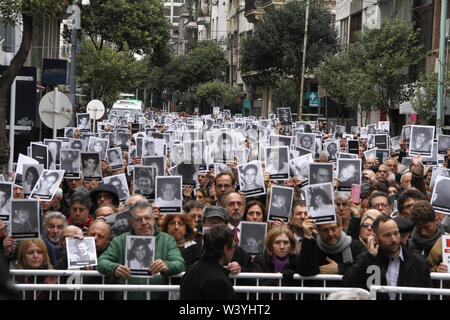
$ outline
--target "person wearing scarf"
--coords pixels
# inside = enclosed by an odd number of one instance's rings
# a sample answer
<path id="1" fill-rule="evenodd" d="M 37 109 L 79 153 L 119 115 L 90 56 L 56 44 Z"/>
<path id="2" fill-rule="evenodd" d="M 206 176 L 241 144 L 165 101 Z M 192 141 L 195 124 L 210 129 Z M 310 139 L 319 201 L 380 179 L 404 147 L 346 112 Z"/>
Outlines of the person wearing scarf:
<path id="1" fill-rule="evenodd" d="M 310 276 L 320 274 L 343 274 L 353 263 L 358 255 L 368 250 L 361 241 L 352 238 L 343 231 L 340 218 L 337 214 L 335 222 L 316 225 L 311 216 L 308 216 L 303 223 L 304 232 L 305 236 L 303 241 L 302 248 L 298 257 L 298 273 L 303 276 Z M 313 230 L 317 230 L 317 234 L 313 236 Z"/>
<path id="2" fill-rule="evenodd" d="M 412 232 L 411 237 L 408 242 L 408 248 L 426 258 L 429 254 L 436 241 L 440 240 L 442 235 L 445 234 L 445 229 L 444 225 L 438 222 L 436 213 L 435 213 L 434 209 L 429 202 L 425 200 L 421 200 L 414 204 L 411 210 L 411 219 L 415 226 Z"/>

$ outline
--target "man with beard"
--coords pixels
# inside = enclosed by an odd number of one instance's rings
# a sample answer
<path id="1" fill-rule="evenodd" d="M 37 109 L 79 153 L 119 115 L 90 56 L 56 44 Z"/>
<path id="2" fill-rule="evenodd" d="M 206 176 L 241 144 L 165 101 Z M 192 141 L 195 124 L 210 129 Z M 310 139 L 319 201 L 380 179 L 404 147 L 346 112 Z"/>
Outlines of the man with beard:
<path id="1" fill-rule="evenodd" d="M 383 215 L 379 215 L 372 224 L 373 235 L 369 236 L 368 240 L 368 251 L 360 255 L 356 261 L 343 275 L 344 286 L 360 287 L 367 290 L 371 284 L 378 284 L 380 285 L 431 288 L 433 287 L 430 275 L 430 270 L 425 260 L 420 256 L 412 252 L 401 244 L 400 239 L 400 232 L 397 223 L 390 217 Z M 426 296 L 414 294 L 402 294 L 402 300 L 425 300 Z M 391 293 L 387 294 L 380 294 L 377 298 L 393 300 L 398 298 L 397 293 Z M 378 267 L 378 277 L 373 278 L 373 273 L 367 273 L 368 267 Z M 370 276 L 372 283 L 367 283 Z"/>
<path id="2" fill-rule="evenodd" d="M 66 217 L 62 213 L 58 212 L 49 212 L 44 216 L 43 230 L 45 233 L 42 237 L 47 247 L 50 259 L 51 264 L 54 266 L 59 259 L 61 258 L 62 250 L 61 242 L 63 229 L 67 226 Z"/>

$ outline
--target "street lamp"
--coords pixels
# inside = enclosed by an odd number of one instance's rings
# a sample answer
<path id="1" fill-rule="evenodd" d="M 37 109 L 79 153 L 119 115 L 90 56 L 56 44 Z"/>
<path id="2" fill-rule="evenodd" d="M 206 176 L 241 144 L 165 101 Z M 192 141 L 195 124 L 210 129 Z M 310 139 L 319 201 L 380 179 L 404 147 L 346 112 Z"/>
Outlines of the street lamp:
<path id="1" fill-rule="evenodd" d="M 69 98 L 73 109 L 75 107 L 76 97 L 76 61 L 78 41 L 78 30 L 81 29 L 81 18 L 80 9 L 77 4 L 79 0 L 74 0 L 74 4 L 67 8 L 67 13 L 71 13 L 70 19 L 72 21 L 69 28 L 72 32 L 71 39 L 72 37 L 71 50 L 71 60 L 69 74 L 69 83 L 70 91 Z M 90 5 L 90 0 L 82 0 L 81 4 L 84 8 Z M 71 125 L 74 119 L 72 116 Z"/>

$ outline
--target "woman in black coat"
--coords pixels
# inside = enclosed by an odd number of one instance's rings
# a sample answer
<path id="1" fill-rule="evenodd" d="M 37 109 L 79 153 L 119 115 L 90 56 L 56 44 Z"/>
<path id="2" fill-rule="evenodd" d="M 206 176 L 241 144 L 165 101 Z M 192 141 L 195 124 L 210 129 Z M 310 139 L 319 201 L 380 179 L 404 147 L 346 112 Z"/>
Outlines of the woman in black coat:
<path id="1" fill-rule="evenodd" d="M 283 273 L 283 280 L 262 279 L 258 282 L 260 286 L 278 286 L 280 280 L 282 286 L 294 286 L 299 284 L 292 280 L 294 274 L 296 269 L 297 254 L 296 253 L 296 241 L 292 232 L 292 231 L 285 227 L 281 226 L 282 227 L 273 227 L 267 234 L 265 240 L 265 252 L 256 256 L 252 266 L 252 272 L 263 273 Z M 295 299 L 295 295 L 291 294 L 281 294 L 281 300 L 288 300 Z M 271 294 L 260 294 L 258 298 L 264 300 L 271 299 Z M 280 295 L 274 293 L 274 299 L 279 299 Z"/>

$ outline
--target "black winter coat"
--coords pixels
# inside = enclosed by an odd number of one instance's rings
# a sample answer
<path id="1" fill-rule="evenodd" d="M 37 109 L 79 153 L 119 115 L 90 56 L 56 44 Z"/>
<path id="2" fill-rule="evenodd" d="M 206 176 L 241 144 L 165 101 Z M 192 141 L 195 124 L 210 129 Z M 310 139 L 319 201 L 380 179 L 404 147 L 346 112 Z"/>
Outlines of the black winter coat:
<path id="1" fill-rule="evenodd" d="M 361 254 L 351 268 L 344 273 L 343 280 L 343 284 L 348 287 L 359 287 L 369 291 L 366 283 L 368 278 L 374 276 L 374 272 L 367 273 L 369 266 L 380 266 L 380 285 L 387 285 L 386 273 L 389 265 L 389 257 L 380 251 L 375 257 L 368 252 Z M 432 288 L 433 286 L 430 274 L 430 270 L 426 262 L 423 257 L 413 252 L 402 246 L 404 260 L 400 264 L 400 268 L 397 282 L 397 286 L 420 287 Z M 412 294 L 402 294 L 402 300 L 425 300 L 428 296 Z M 377 299 L 389 300 L 389 294 L 378 294 Z"/>
<path id="2" fill-rule="evenodd" d="M 238 300 L 237 296 L 229 279 L 227 270 L 216 261 L 208 258 L 202 258 L 185 273 L 181 279 L 180 284 L 180 300 Z"/>

